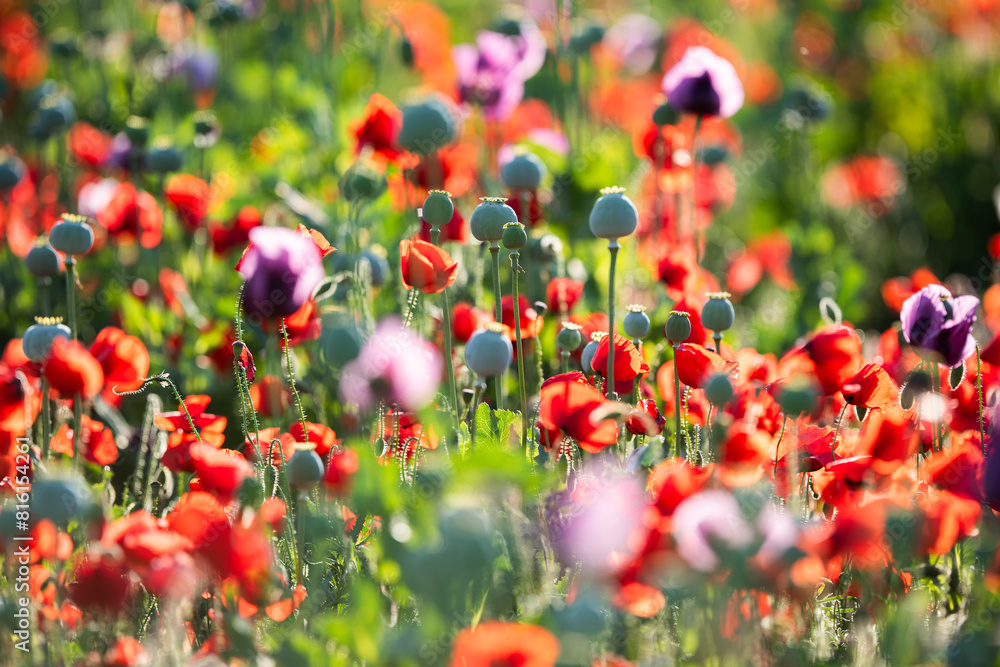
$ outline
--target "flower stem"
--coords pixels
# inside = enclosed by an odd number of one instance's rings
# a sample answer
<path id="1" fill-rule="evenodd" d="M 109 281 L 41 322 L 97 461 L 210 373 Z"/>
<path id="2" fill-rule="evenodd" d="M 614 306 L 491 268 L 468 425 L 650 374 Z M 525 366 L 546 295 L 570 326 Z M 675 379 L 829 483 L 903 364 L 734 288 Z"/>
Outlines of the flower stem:
<path id="1" fill-rule="evenodd" d="M 42 461 L 47 461 L 49 452 L 51 423 L 49 393 L 49 384 L 46 376 L 43 372 L 41 380 L 42 420 L 41 453 L 41 457 Z"/>
<path id="2" fill-rule="evenodd" d="M 835 451 L 839 437 L 839 434 L 845 414 L 849 406 L 849 404 L 845 402 L 836 422 L 835 433 L 831 446 L 831 455 L 835 455 Z"/>
<path id="3" fill-rule="evenodd" d="M 67 299 L 68 323 L 73 341 L 77 340 L 76 303 L 75 293 L 76 279 L 75 267 L 76 262 L 71 255 L 67 255 L 65 262 Z M 80 447 L 82 424 L 82 397 L 78 392 L 73 399 L 73 450 L 74 466 L 79 466 L 79 460 L 78 456 Z"/>
<path id="4" fill-rule="evenodd" d="M 698 211 L 697 196 L 698 139 L 703 118 L 701 114 L 697 114 L 692 139 L 692 162 L 691 201 L 690 210 L 692 233 L 696 248 L 696 261 L 699 266 L 702 260 L 702 234 L 698 222 L 697 209 Z"/>
<path id="5" fill-rule="evenodd" d="M 516 343 L 518 362 L 519 384 L 522 424 L 522 448 L 527 448 L 528 430 L 527 397 L 524 367 L 524 358 L 521 329 L 519 301 L 518 278 L 519 267 L 518 262 L 520 253 L 516 250 L 511 253 L 514 311 Z"/>
<path id="6" fill-rule="evenodd" d="M 783 418 L 781 430 L 776 446 L 775 453 L 775 459 L 773 471 L 775 493 L 777 497 L 777 474 L 780 446 L 782 442 L 786 427 L 788 417 L 784 414 Z"/>
<path id="7" fill-rule="evenodd" d="M 673 370 L 674 377 L 675 401 L 675 426 L 676 428 L 674 441 L 671 453 L 671 458 L 675 457 L 679 451 L 680 447 L 681 429 L 681 398 L 679 376 L 676 358 L 676 344 L 674 347 L 675 352 Z"/>
<path id="8" fill-rule="evenodd" d="M 476 417 L 480 399 L 483 389 L 485 389 L 485 382 L 481 377 L 474 385 L 474 391 L 470 414 L 470 449 L 474 449 L 477 432 L 477 422 Z"/>
<path id="9" fill-rule="evenodd" d="M 309 444 L 309 437 L 306 425 L 305 413 L 300 395 L 295 383 L 294 374 L 290 354 L 290 346 L 284 316 L 281 319 L 281 330 L 284 343 L 284 348 L 286 364 L 288 372 L 290 386 L 294 397 L 303 431 L 303 436 L 306 444 Z"/>
<path id="10" fill-rule="evenodd" d="M 984 456 L 986 453 L 986 447 L 984 425 L 982 380 L 981 371 L 981 355 L 978 343 L 976 346 L 977 372 L 977 385 L 978 407 L 978 420 L 981 439 L 981 445 Z"/>
<path id="11" fill-rule="evenodd" d="M 607 396 L 609 400 L 618 400 L 615 392 L 614 371 L 614 340 L 615 272 L 618 252 L 620 245 L 616 239 L 609 241 L 608 248 L 611 256 L 608 293 L 608 316 L 609 320 L 608 339 L 607 384 Z"/>
<path id="12" fill-rule="evenodd" d="M 561 350 L 561 373 L 567 373 L 569 369 L 569 362 L 570 354 L 569 350 Z"/>
<path id="13" fill-rule="evenodd" d="M 451 308 L 448 288 L 446 287 L 443 292 L 444 308 L 444 330 L 443 334 L 445 346 L 445 363 L 448 375 L 449 389 L 449 395 L 452 405 L 452 409 L 453 423 L 457 426 L 459 418 L 459 407 L 457 395 L 457 386 L 454 371 L 451 314 Z"/>
<path id="14" fill-rule="evenodd" d="M 499 244 L 494 240 L 490 246 L 492 258 L 493 280 L 493 284 L 495 304 L 495 318 L 498 323 L 502 322 L 501 291 L 499 273 Z M 497 409 L 503 409 L 503 380 L 504 376 L 502 374 L 495 377 L 495 387 L 496 393 Z M 514 308 L 516 313 L 518 310 L 518 305 L 515 301 Z"/>

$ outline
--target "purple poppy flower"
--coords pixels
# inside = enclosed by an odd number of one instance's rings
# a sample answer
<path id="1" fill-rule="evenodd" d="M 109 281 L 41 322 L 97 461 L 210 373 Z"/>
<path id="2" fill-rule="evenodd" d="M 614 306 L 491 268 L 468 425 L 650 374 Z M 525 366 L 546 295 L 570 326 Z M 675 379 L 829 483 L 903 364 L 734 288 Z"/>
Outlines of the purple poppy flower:
<path id="1" fill-rule="evenodd" d="M 396 405 L 403 410 L 418 411 L 427 406 L 436 394 L 443 371 L 443 361 L 437 349 L 410 329 L 405 327 L 400 319 L 393 317 L 381 321 L 371 336 L 363 344 L 358 357 L 344 366 L 339 387 L 340 399 L 345 402 L 356 405 L 363 411 L 371 410 L 381 398 L 388 405 Z"/>
<path id="2" fill-rule="evenodd" d="M 477 36 L 476 44 L 460 44 L 453 47 L 452 54 L 459 80 L 460 96 L 463 102 L 481 106 L 487 118 L 493 120 L 505 120 L 523 98 L 525 82 L 540 70 L 545 58 L 546 46 L 544 38 L 536 26 L 526 22 L 521 24 L 521 35 L 507 35 L 490 31 L 481 31 Z"/>
<path id="3" fill-rule="evenodd" d="M 719 568 L 722 563 L 719 551 L 739 550 L 749 545 L 755 537 L 755 532 L 742 515 L 737 500 L 728 491 L 712 490 L 690 496 L 677 507 L 673 517 L 673 533 L 678 553 L 693 569 L 703 572 L 711 572 Z"/>
<path id="4" fill-rule="evenodd" d="M 640 14 L 629 14 L 622 17 L 609 28 L 604 38 L 604 44 L 608 49 L 619 57 L 625 69 L 632 75 L 640 75 L 648 72 L 655 63 L 663 34 L 663 29 L 659 23 L 650 17 Z"/>
<path id="5" fill-rule="evenodd" d="M 319 250 L 311 239 L 294 230 L 277 227 L 257 227 L 248 232 L 251 243 L 240 264 L 239 272 L 244 278 L 243 307 L 248 317 L 258 319 L 289 316 L 297 311 L 311 296 L 313 291 L 325 275 Z"/>
<path id="6" fill-rule="evenodd" d="M 954 297 L 947 289 L 940 285 L 930 285 L 910 296 L 904 303 L 899 315 L 905 340 L 912 346 L 939 355 L 943 365 L 952 368 L 962 363 L 975 352 L 976 342 L 971 333 L 973 324 L 976 320 L 976 311 L 980 303 L 978 298 L 971 296 Z"/>
<path id="7" fill-rule="evenodd" d="M 681 60 L 664 76 L 662 87 L 671 105 L 680 111 L 705 116 L 719 116 L 726 118 L 733 116 L 743 105 L 745 96 L 743 86 L 733 65 L 727 60 L 717 55 L 706 47 L 696 46 L 688 49 Z"/>

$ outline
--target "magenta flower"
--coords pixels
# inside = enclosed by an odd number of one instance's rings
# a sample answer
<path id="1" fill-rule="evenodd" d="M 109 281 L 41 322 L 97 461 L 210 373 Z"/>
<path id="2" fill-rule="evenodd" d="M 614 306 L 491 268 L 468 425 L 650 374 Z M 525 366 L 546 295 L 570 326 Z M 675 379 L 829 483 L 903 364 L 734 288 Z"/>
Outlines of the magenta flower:
<path id="1" fill-rule="evenodd" d="M 546 46 L 544 37 L 534 24 L 525 21 L 521 26 L 521 35 L 510 35 L 489 31 L 481 31 L 477 36 L 476 44 L 460 44 L 453 47 L 452 54 L 459 80 L 459 93 L 463 102 L 480 106 L 489 120 L 506 120 L 523 97 L 525 82 L 540 70 L 545 58 Z"/>
<path id="2" fill-rule="evenodd" d="M 443 361 L 437 348 L 403 325 L 398 317 L 383 319 L 362 346 L 359 356 L 344 366 L 339 386 L 341 401 L 356 405 L 363 411 L 372 410 L 380 399 L 388 406 L 397 405 L 399 410 L 419 411 L 428 405 L 434 397 L 442 378 Z"/>
<path id="3" fill-rule="evenodd" d="M 900 317 L 904 338 L 912 346 L 939 355 L 942 364 L 953 368 L 962 363 L 975 352 L 976 342 L 971 332 L 973 324 L 976 320 L 976 311 L 980 303 L 978 298 L 971 296 L 953 297 L 949 290 L 940 285 L 929 285 L 909 297 L 902 306 Z"/>
<path id="4" fill-rule="evenodd" d="M 620 18 L 609 28 L 604 37 L 604 46 L 621 60 L 624 67 L 630 74 L 638 76 L 648 72 L 656 61 L 663 35 L 663 29 L 659 23 L 646 15 L 638 14 L 629 14 Z"/>
<path id="5" fill-rule="evenodd" d="M 251 243 L 239 265 L 239 273 L 244 277 L 243 308 L 248 317 L 257 319 L 288 316 L 296 312 L 311 296 L 313 291 L 325 275 L 319 250 L 311 239 L 294 230 L 285 228 L 260 226 L 250 230 L 249 235 Z"/>
<path id="6" fill-rule="evenodd" d="M 722 563 L 719 552 L 735 551 L 746 547 L 755 539 L 755 532 L 743 516 L 736 498 L 726 491 L 712 490 L 690 496 L 677 507 L 673 519 L 673 534 L 679 555 L 691 568 L 703 572 L 710 572 L 719 568 Z"/>
<path id="7" fill-rule="evenodd" d="M 733 65 L 702 45 L 688 48 L 683 57 L 663 78 L 662 87 L 671 105 L 680 111 L 705 116 L 731 117 L 742 107 L 745 98 L 743 86 Z"/>

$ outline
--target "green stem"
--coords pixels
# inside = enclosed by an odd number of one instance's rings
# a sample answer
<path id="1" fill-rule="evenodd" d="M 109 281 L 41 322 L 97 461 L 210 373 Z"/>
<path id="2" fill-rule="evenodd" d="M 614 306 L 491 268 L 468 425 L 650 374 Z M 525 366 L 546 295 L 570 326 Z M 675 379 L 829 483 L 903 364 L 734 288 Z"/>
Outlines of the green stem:
<path id="1" fill-rule="evenodd" d="M 773 472 L 774 478 L 774 486 L 776 495 L 777 497 L 777 474 L 778 462 L 780 446 L 782 442 L 786 427 L 788 417 L 784 414 L 780 435 L 776 444 L 775 455 L 775 459 Z"/>
<path id="2" fill-rule="evenodd" d="M 690 218 L 693 236 L 696 248 L 696 261 L 699 266 L 702 260 L 702 245 L 701 238 L 702 234 L 698 225 L 697 214 L 697 178 L 698 156 L 698 138 L 703 118 L 701 114 L 697 114 L 692 139 L 692 172 Z"/>
<path id="3" fill-rule="evenodd" d="M 846 401 L 839 415 L 836 424 L 835 431 L 835 435 L 831 445 L 831 454 L 835 455 L 836 446 L 839 438 L 839 434 L 845 414 L 849 406 L 849 405 Z"/>
<path id="4" fill-rule="evenodd" d="M 49 384 L 46 376 L 43 372 L 41 380 L 42 420 L 41 453 L 41 458 L 43 462 L 48 459 L 50 442 L 50 435 L 51 423 L 49 393 Z"/>
<path id="5" fill-rule="evenodd" d="M 671 453 L 671 458 L 675 457 L 679 451 L 681 432 L 681 398 L 679 376 L 677 365 L 676 350 L 678 346 L 674 345 L 674 363 L 673 368 L 675 396 L 675 424 L 676 428 L 674 441 Z"/>
<path id="6" fill-rule="evenodd" d="M 451 309 L 448 288 L 446 287 L 443 292 L 444 308 L 444 330 L 443 334 L 445 346 L 445 361 L 448 377 L 450 397 L 452 408 L 453 423 L 457 428 L 459 417 L 459 407 L 457 395 L 457 388 L 454 370 L 453 355 Z M 439 230 L 432 228 L 432 235 Z"/>
<path id="7" fill-rule="evenodd" d="M 608 297 L 608 316 L 609 320 L 608 339 L 607 384 L 607 396 L 609 400 L 618 400 L 615 392 L 614 371 L 614 352 L 615 346 L 614 342 L 615 288 L 615 272 L 618 252 L 620 245 L 616 239 L 609 241 L 608 248 L 611 256 L 609 276 Z"/>
<path id="8" fill-rule="evenodd" d="M 568 373 L 569 367 L 570 351 L 565 349 L 561 351 L 561 373 Z"/>
<path id="9" fill-rule="evenodd" d="M 519 306 L 518 273 L 519 268 L 518 261 L 520 253 L 516 250 L 511 253 L 513 282 L 513 293 L 515 328 L 518 364 L 522 425 L 522 448 L 527 448 L 528 430 L 527 396 L 524 367 L 524 361 Z"/>
<path id="10" fill-rule="evenodd" d="M 72 340 L 77 340 L 76 308 L 75 289 L 76 278 L 75 269 L 76 262 L 71 255 L 67 255 L 65 262 L 66 274 L 67 303 L 68 319 L 68 325 L 70 329 Z"/>
<path id="11" fill-rule="evenodd" d="M 474 384 L 474 389 L 473 398 L 470 415 L 470 449 L 474 448 L 477 431 L 476 414 L 478 410 L 479 403 L 482 392 L 486 385 L 484 380 L 481 378 Z"/>
<path id="12" fill-rule="evenodd" d="M 493 241 L 490 246 L 492 258 L 493 280 L 493 285 L 495 304 L 495 316 L 496 322 L 501 323 L 502 319 L 501 291 L 499 273 L 499 246 L 497 242 Z M 504 375 L 502 374 L 495 377 L 495 387 L 496 393 L 497 409 L 503 409 L 503 385 Z M 515 301 L 514 306 L 515 312 L 518 312 L 518 305 Z"/>
<path id="13" fill-rule="evenodd" d="M 984 425 L 982 380 L 981 371 L 981 357 L 979 345 L 977 343 L 976 348 L 977 370 L 977 385 L 978 407 L 978 420 L 981 439 L 981 445 L 984 456 L 986 453 L 986 447 Z"/>
<path id="14" fill-rule="evenodd" d="M 281 319 L 281 331 L 284 344 L 285 357 L 290 386 L 294 397 L 303 431 L 303 435 L 305 444 L 309 444 L 309 439 L 304 410 L 301 398 L 295 383 L 294 374 L 290 354 L 290 346 L 284 316 Z"/>

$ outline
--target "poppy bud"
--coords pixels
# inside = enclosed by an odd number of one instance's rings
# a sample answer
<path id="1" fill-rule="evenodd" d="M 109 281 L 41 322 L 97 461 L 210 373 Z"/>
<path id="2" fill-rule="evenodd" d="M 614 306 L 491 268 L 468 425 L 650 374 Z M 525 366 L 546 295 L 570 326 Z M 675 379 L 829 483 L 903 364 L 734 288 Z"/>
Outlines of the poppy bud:
<path id="1" fill-rule="evenodd" d="M 537 156 L 532 153 L 526 151 L 516 155 L 501 168 L 501 177 L 505 186 L 512 191 L 533 191 L 537 190 L 547 170 L 544 164 Z"/>
<path id="2" fill-rule="evenodd" d="M 581 365 L 584 373 L 593 374 L 596 372 L 593 367 L 592 362 L 596 354 L 601 341 L 607 334 L 604 332 L 596 332 L 592 334 L 591 339 L 584 348 L 581 354 Z"/>
<path id="3" fill-rule="evenodd" d="M 481 242 L 487 242 L 494 243 L 500 241 L 503 235 L 504 226 L 508 223 L 518 221 L 516 214 L 506 203 L 506 198 L 484 197 L 471 215 L 469 222 L 471 232 L 475 238 Z"/>
<path id="4" fill-rule="evenodd" d="M 449 223 L 452 219 L 454 214 L 454 202 L 452 201 L 450 193 L 442 190 L 431 190 L 424 202 L 421 211 L 421 217 L 432 227 L 439 227 Z"/>
<path id="5" fill-rule="evenodd" d="M 817 396 L 817 392 L 809 382 L 792 381 L 789 385 L 783 388 L 778 399 L 778 403 L 786 416 L 794 419 L 804 414 L 808 414 L 814 409 Z"/>
<path id="6" fill-rule="evenodd" d="M 72 336 L 70 329 L 62 323 L 60 318 L 44 318 L 38 317 L 35 324 L 28 327 L 23 334 L 22 345 L 24 353 L 31 361 L 42 362 L 48 355 L 54 340 L 59 337 L 68 339 Z"/>
<path id="7" fill-rule="evenodd" d="M 402 125 L 398 137 L 398 142 L 401 147 L 417 155 L 428 155 L 451 142 L 455 135 L 455 127 L 451 112 L 440 99 L 432 98 L 422 103 L 408 106 L 403 109 Z"/>
<path id="8" fill-rule="evenodd" d="M 50 231 L 50 242 L 53 248 L 67 255 L 79 255 L 87 253 L 93 247 L 94 237 L 94 232 L 84 216 L 63 213 L 61 221 L 55 224 Z"/>
<path id="9" fill-rule="evenodd" d="M 557 346 L 561 349 L 570 352 L 576 350 L 582 342 L 581 326 L 571 322 L 563 322 L 562 327 L 557 335 Z"/>
<path id="10" fill-rule="evenodd" d="M 513 348 L 511 342 L 503 333 L 503 326 L 497 323 L 493 323 L 473 334 L 466 346 L 465 355 L 466 363 L 472 371 L 483 377 L 488 377 L 502 375 L 508 368 L 513 358 Z"/>
<path id="11" fill-rule="evenodd" d="M 248 477 L 244 479 L 239 488 L 237 496 L 239 502 L 242 507 L 257 509 L 261 506 L 264 500 L 264 488 L 255 477 Z"/>
<path id="12" fill-rule="evenodd" d="M 726 292 L 708 293 L 708 300 L 704 306 L 701 314 L 701 318 L 703 326 L 715 332 L 726 331 L 732 327 L 735 319 L 735 313 L 733 305 L 729 299 L 730 294 Z"/>
<path id="13" fill-rule="evenodd" d="M 593 206 L 589 219 L 589 225 L 592 232 L 596 237 L 612 240 L 627 236 L 634 232 L 638 224 L 638 212 L 633 202 L 624 194 L 625 190 L 619 187 L 610 187 L 601 189 L 601 196 Z"/>
<path id="14" fill-rule="evenodd" d="M 527 244 L 527 235 L 525 231 L 524 225 L 518 222 L 510 222 L 503 227 L 502 242 L 503 246 L 507 249 L 516 251 L 521 249 Z"/>
<path id="15" fill-rule="evenodd" d="M 415 59 L 415 55 L 413 45 L 411 41 L 407 37 L 403 36 L 400 43 L 400 57 L 403 64 L 409 67 L 413 66 Z"/>
<path id="16" fill-rule="evenodd" d="M 323 479 L 324 471 L 323 461 L 313 449 L 307 446 L 296 445 L 296 451 L 286 464 L 286 472 L 289 484 L 294 489 L 301 492 L 305 492 L 311 490 Z"/>
<path id="17" fill-rule="evenodd" d="M 643 338 L 649 333 L 651 325 L 650 320 L 645 311 L 645 307 L 638 304 L 633 304 L 627 307 L 628 312 L 625 316 L 622 323 L 623 329 L 626 335 L 633 339 Z"/>
<path id="18" fill-rule="evenodd" d="M 722 374 L 718 374 L 710 378 L 704 387 L 705 394 L 711 404 L 717 407 L 723 406 L 733 398 L 734 392 L 732 385 L 726 375 Z"/>
<path id="19" fill-rule="evenodd" d="M 126 120 L 125 129 L 125 133 L 133 147 L 138 148 L 142 148 L 147 144 L 149 137 L 149 120 L 143 117 L 133 115 Z"/>
<path id="20" fill-rule="evenodd" d="M 150 149 L 145 155 L 145 166 L 147 170 L 153 173 L 163 174 L 180 170 L 183 162 L 181 152 L 175 148 L 171 141 L 166 138 L 159 138 L 154 143 Z"/>
<path id="21" fill-rule="evenodd" d="M 676 123 L 679 118 L 679 114 L 668 102 L 664 102 L 654 110 L 652 117 L 653 122 L 658 126 L 671 125 Z"/>
<path id="22" fill-rule="evenodd" d="M 267 465 L 264 470 L 265 495 L 269 497 L 273 497 L 278 476 L 277 468 L 273 465 Z"/>
<path id="23" fill-rule="evenodd" d="M 47 241 L 43 243 L 34 245 L 29 251 L 24 260 L 26 268 L 35 276 L 39 278 L 51 278 L 59 273 L 59 268 L 58 257 L 54 249 Z"/>
<path id="24" fill-rule="evenodd" d="M 678 345 L 684 342 L 691 334 L 692 330 L 689 313 L 680 311 L 672 311 L 665 326 L 665 336 L 672 346 Z"/>

